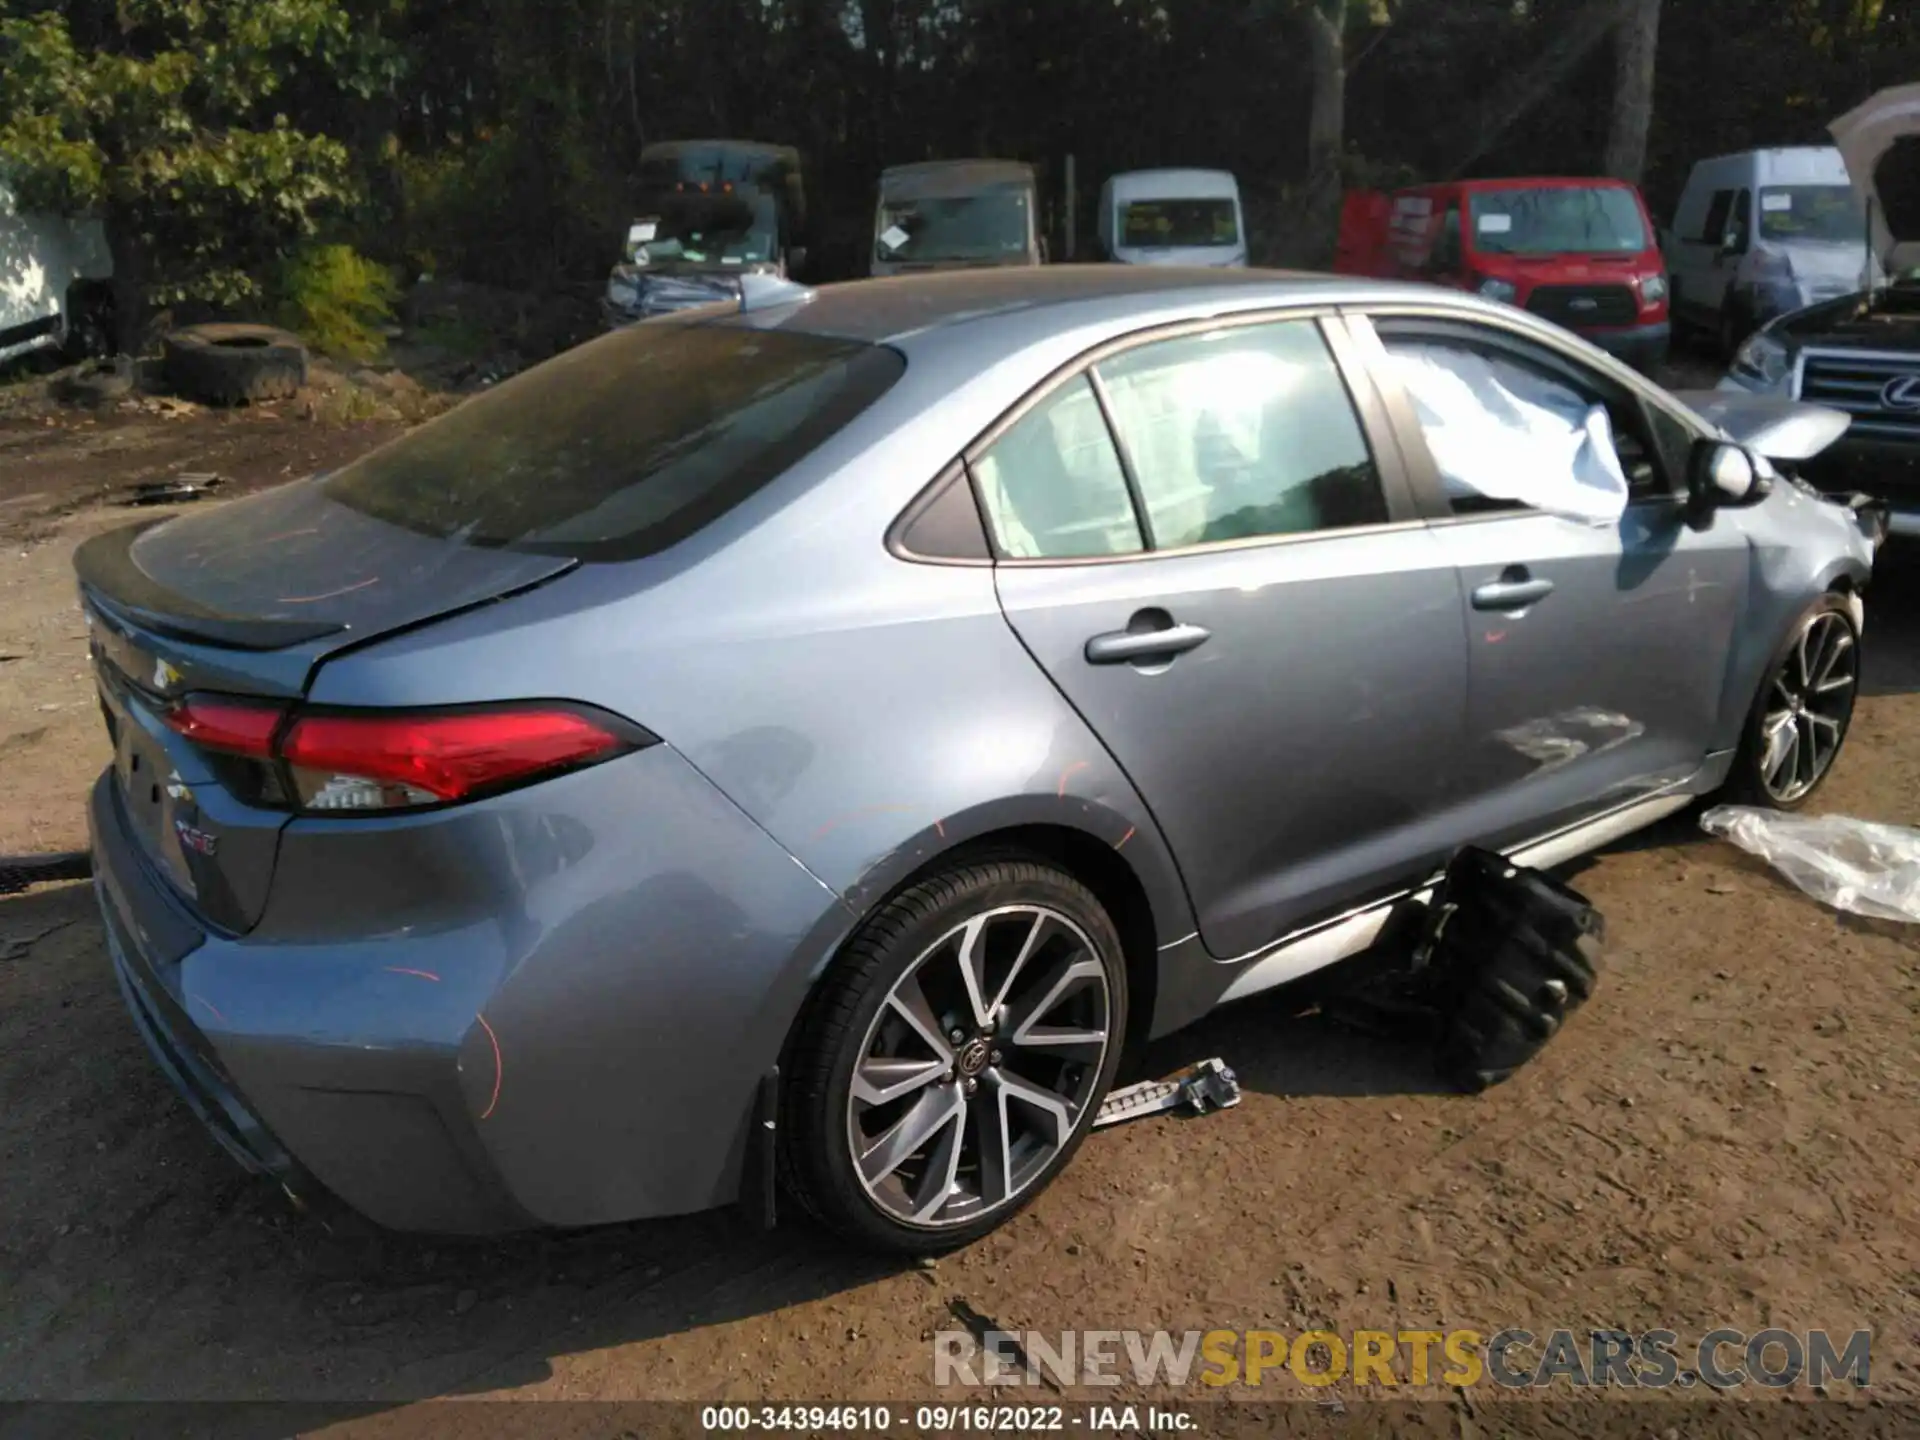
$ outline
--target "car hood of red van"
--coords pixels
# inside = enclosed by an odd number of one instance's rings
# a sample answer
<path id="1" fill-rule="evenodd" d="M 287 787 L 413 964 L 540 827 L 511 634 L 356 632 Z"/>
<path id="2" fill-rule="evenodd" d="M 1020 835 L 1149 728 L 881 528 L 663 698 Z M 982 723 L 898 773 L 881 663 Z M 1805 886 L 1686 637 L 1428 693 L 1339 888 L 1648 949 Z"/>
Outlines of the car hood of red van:
<path id="1" fill-rule="evenodd" d="M 1884 89 L 1828 126 L 1844 160 L 1854 189 L 1871 208 L 1875 252 L 1889 276 L 1920 265 L 1920 205 L 1897 205 L 1890 215 L 1881 195 L 1883 162 L 1901 140 L 1920 136 L 1920 83 Z"/>

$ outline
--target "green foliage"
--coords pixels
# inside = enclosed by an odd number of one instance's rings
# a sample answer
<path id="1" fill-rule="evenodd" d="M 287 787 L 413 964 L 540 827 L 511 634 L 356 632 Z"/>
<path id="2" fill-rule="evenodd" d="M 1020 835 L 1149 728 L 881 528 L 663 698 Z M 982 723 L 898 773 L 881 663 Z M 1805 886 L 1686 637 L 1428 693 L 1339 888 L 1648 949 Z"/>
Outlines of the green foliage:
<path id="1" fill-rule="evenodd" d="M 97 17 L 79 5 L 0 18 L 0 148 L 25 202 L 37 208 L 96 213 L 106 220 L 118 267 L 139 269 L 148 292 L 133 299 L 170 302 L 190 297 L 231 304 L 261 299 L 261 278 L 288 249 L 359 198 L 352 155 L 342 140 L 294 126 L 280 101 L 292 80 L 309 90 L 317 81 L 344 95 L 364 97 L 392 79 L 394 59 L 371 27 L 353 22 L 346 0 L 120 0 L 111 21 L 81 44 L 71 27 Z"/>
<path id="2" fill-rule="evenodd" d="M 281 323 L 299 332 L 315 349 L 331 357 L 365 362 L 379 358 L 387 346 L 382 327 L 391 322 L 400 291 L 391 272 L 342 243 L 302 246 L 284 265 L 279 282 Z"/>

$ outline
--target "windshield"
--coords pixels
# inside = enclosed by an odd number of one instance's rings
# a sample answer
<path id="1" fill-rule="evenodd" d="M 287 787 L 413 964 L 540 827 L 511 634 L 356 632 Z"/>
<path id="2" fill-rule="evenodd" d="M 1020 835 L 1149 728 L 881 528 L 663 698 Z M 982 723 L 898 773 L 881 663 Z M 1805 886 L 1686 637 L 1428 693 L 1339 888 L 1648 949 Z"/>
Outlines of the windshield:
<path id="1" fill-rule="evenodd" d="M 885 347 L 781 331 L 669 321 L 638 325 L 572 350 L 464 403 L 444 416 L 351 464 L 324 482 L 329 497 L 358 511 L 424 534 L 488 546 L 596 560 L 623 560 L 658 551 L 699 530 L 824 443 L 891 387 L 905 368 L 902 356 Z"/>
<path id="2" fill-rule="evenodd" d="M 1502 189 L 1469 193 L 1473 250 L 1485 254 L 1538 255 L 1611 253 L 1634 254 L 1650 248 L 1645 219 L 1634 191 L 1623 187 L 1599 185 Z"/>
<path id="3" fill-rule="evenodd" d="M 909 262 L 994 260 L 1025 256 L 1030 248 L 1029 197 L 1024 188 L 1006 188 L 959 196 L 883 201 L 876 230 L 876 259 L 887 262 Z"/>
<path id="4" fill-rule="evenodd" d="M 1763 239 L 1778 241 L 1813 241 L 1865 243 L 1866 225 L 1864 207 L 1850 185 L 1799 185 L 1762 188 L 1760 195 L 1760 233 Z"/>
<path id="5" fill-rule="evenodd" d="M 1240 236 L 1235 204 L 1230 198 L 1204 199 L 1147 200 L 1128 203 L 1122 211 L 1121 248 L 1217 247 L 1237 245 Z"/>
<path id="6" fill-rule="evenodd" d="M 631 263 L 758 264 L 775 260 L 779 233 L 778 209 L 773 196 L 764 192 L 737 191 L 719 196 L 680 194 L 653 197 L 629 232 L 627 256 Z"/>

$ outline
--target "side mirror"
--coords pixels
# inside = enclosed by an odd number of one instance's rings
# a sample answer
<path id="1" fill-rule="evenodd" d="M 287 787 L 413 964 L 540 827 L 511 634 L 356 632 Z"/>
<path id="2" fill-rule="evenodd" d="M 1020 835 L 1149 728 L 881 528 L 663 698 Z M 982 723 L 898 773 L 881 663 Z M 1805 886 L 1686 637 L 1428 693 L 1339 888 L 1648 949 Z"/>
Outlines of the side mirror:
<path id="1" fill-rule="evenodd" d="M 1738 508 L 1759 503 L 1770 491 L 1763 464 L 1750 452 L 1730 442 L 1707 439 L 1697 442 L 1691 454 L 1688 475 L 1688 501 L 1689 521 L 1699 529 L 1708 524 L 1714 511 L 1724 508 Z"/>

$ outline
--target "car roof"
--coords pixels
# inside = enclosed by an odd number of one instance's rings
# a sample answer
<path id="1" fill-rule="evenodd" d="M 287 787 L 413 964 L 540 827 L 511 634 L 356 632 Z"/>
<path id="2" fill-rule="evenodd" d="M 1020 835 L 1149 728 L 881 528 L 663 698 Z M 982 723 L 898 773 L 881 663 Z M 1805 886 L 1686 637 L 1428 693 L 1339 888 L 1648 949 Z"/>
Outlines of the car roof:
<path id="1" fill-rule="evenodd" d="M 818 287 L 809 301 L 780 315 L 779 328 L 877 343 L 891 343 L 996 317 L 1060 310 L 1062 324 L 1123 320 L 1136 313 L 1191 305 L 1232 310 L 1310 301 L 1359 303 L 1366 300 L 1403 298 L 1444 299 L 1448 293 L 1428 287 L 1297 271 L 1113 265 L 1049 265 L 966 269 L 869 279 Z"/>
<path id="2" fill-rule="evenodd" d="M 1151 198 L 1185 199 L 1226 198 L 1238 194 L 1237 182 L 1232 172 L 1218 169 L 1160 168 L 1115 173 L 1107 182 L 1118 196 L 1146 194 Z"/>

